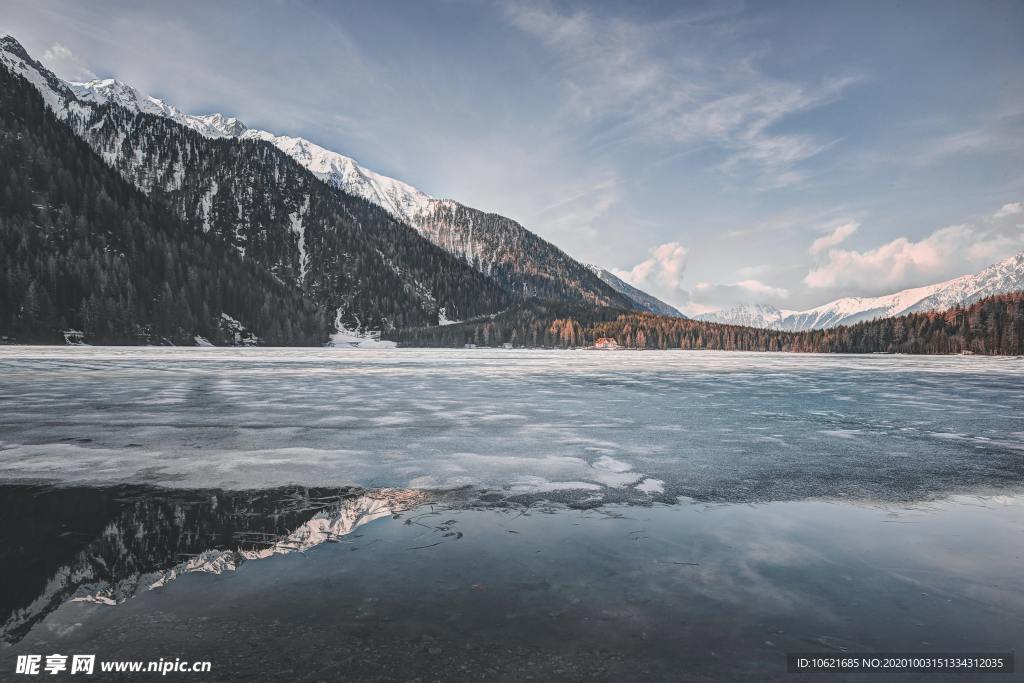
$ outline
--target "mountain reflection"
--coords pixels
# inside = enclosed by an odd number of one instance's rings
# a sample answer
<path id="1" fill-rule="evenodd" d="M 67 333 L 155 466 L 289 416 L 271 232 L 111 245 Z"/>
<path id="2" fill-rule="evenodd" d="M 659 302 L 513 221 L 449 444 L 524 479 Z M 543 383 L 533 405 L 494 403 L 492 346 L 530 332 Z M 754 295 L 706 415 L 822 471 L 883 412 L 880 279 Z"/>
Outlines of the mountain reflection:
<path id="1" fill-rule="evenodd" d="M 70 599 L 116 605 L 142 591 L 159 587 L 185 573 L 233 571 L 246 561 L 305 550 L 326 542 L 335 542 L 364 523 L 399 512 L 420 501 L 423 494 L 406 490 L 325 489 L 293 487 L 254 491 L 200 490 L 181 491 L 135 487 L 89 488 L 60 488 L 36 486 L 4 486 L 0 498 L 0 558 L 7 576 L 0 600 L 0 638 L 10 643 L 17 642 L 48 614 Z"/>

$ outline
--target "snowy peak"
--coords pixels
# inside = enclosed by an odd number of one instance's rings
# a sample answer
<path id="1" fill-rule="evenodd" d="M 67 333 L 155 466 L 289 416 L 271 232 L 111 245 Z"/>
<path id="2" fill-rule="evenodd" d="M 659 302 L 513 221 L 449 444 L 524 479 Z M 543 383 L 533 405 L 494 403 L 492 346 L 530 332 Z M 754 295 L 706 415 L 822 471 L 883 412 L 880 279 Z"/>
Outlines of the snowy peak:
<path id="1" fill-rule="evenodd" d="M 789 312 L 767 304 L 759 304 L 741 303 L 730 309 L 707 313 L 695 316 L 697 320 L 740 326 L 775 329 Z"/>
<path id="2" fill-rule="evenodd" d="M 892 294 L 875 297 L 846 297 L 803 311 L 784 311 L 769 305 L 741 305 L 728 310 L 711 312 L 696 317 L 706 321 L 792 331 L 830 328 L 879 318 L 894 317 L 910 313 L 948 309 L 969 304 L 992 295 L 1024 290 L 1024 252 L 1020 252 L 977 273 L 930 285 L 903 290 Z"/>
<path id="3" fill-rule="evenodd" d="M 380 206 L 399 219 L 413 225 L 416 216 L 428 209 L 432 200 L 430 196 L 403 182 L 368 170 L 351 158 L 324 148 L 301 137 L 279 136 L 261 130 L 248 130 L 238 137 L 243 140 L 263 140 L 273 144 L 325 182 L 349 194 L 360 197 Z"/>
<path id="4" fill-rule="evenodd" d="M 0 62 L 12 72 L 25 78 L 39 91 L 45 103 L 58 117 L 65 119 L 71 114 L 81 114 L 85 111 L 78 103 L 73 93 L 65 83 L 40 63 L 32 58 L 23 47 L 12 35 L 0 36 Z"/>
<path id="5" fill-rule="evenodd" d="M 217 113 L 206 115 L 191 115 L 159 99 L 143 93 L 129 85 L 113 79 L 102 79 L 83 83 L 69 83 L 71 90 L 79 100 L 96 104 L 115 103 L 131 111 L 165 117 L 190 128 L 209 138 L 231 138 L 266 141 L 280 149 L 325 182 L 349 194 L 360 197 L 382 207 L 397 218 L 411 224 L 416 216 L 429 206 L 431 197 L 404 182 L 370 171 L 351 158 L 324 148 L 304 138 L 278 135 L 262 130 L 249 129 L 238 119 Z"/>
<path id="6" fill-rule="evenodd" d="M 236 119 L 217 114 L 198 116 L 187 114 L 162 100 L 143 93 L 129 85 L 114 79 L 100 79 L 82 83 L 71 82 L 67 84 L 79 100 L 100 105 L 110 103 L 114 103 L 134 112 L 161 116 L 170 119 L 195 130 L 206 137 L 215 138 L 230 138 L 237 137 L 246 131 L 246 126 Z"/>

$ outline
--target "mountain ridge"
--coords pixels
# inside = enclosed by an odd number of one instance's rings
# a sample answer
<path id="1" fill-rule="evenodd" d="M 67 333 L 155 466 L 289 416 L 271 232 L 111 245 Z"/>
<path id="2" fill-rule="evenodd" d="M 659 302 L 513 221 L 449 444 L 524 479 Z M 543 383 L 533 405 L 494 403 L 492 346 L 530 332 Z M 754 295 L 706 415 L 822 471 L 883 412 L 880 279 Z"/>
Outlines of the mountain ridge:
<path id="1" fill-rule="evenodd" d="M 186 126 L 209 138 L 266 141 L 287 154 L 326 184 L 380 206 L 441 248 L 459 257 L 509 290 L 523 296 L 550 296 L 574 298 L 585 302 L 679 315 L 679 312 L 638 289 L 623 283 L 616 285 L 515 221 L 500 215 L 472 208 L 451 199 L 435 198 L 402 181 L 374 172 L 348 156 L 325 148 L 302 137 L 281 135 L 248 127 L 237 119 L 218 114 L 192 115 L 115 79 L 98 79 L 93 81 L 68 83 L 70 89 L 79 100 L 98 104 L 115 102 L 129 110 L 165 117 Z M 509 250 L 512 244 L 525 248 L 514 255 Z"/>
<path id="2" fill-rule="evenodd" d="M 946 310 L 971 303 L 992 295 L 1024 290 L 1024 250 L 972 274 L 968 274 L 933 284 L 901 290 L 890 294 L 874 297 L 845 297 L 802 311 L 787 310 L 764 304 L 740 304 L 730 309 L 710 312 L 696 316 L 698 320 L 790 331 L 799 331 L 831 328 L 879 318 L 888 318 L 918 312 Z"/>
<path id="3" fill-rule="evenodd" d="M 329 187 L 284 152 L 265 141 L 206 136 L 194 126 L 172 120 L 164 104 L 115 87 L 109 93 L 128 103 L 79 101 L 73 90 L 29 56 L 14 38 L 0 38 L 0 66 L 32 84 L 49 110 L 128 182 L 176 215 L 179 220 L 220 247 L 235 249 L 245 260 L 257 263 L 286 286 L 300 289 L 346 328 L 387 329 L 404 325 L 436 324 L 440 310 L 459 318 L 494 312 L 510 304 L 513 298 L 494 282 L 430 242 L 376 204 Z M 233 125 L 229 120 L 202 116 L 203 123 Z"/>

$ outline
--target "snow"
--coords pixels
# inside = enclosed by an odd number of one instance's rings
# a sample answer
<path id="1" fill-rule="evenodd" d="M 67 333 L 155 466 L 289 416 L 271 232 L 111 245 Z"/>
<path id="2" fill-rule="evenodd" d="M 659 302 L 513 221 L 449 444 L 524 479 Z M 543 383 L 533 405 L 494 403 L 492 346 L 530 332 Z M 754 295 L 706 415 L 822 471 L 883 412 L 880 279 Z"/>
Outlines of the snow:
<path id="1" fill-rule="evenodd" d="M 966 275 L 939 283 L 903 290 L 892 294 L 875 297 L 846 297 L 803 311 L 790 311 L 763 304 L 741 304 L 731 309 L 698 315 L 696 319 L 723 323 L 793 331 L 828 328 L 884 317 L 893 317 L 915 312 L 949 309 L 961 305 L 966 305 L 990 295 L 1024 290 L 1024 251 L 971 275 Z"/>
<path id="2" fill-rule="evenodd" d="M 635 487 L 638 490 L 650 494 L 660 494 L 664 493 L 664 482 L 660 480 L 652 478 L 646 478 Z"/>
<path id="3" fill-rule="evenodd" d="M 115 103 L 133 112 L 162 116 L 195 130 L 206 137 L 215 138 L 239 137 L 247 128 L 237 119 L 217 114 L 198 116 L 190 115 L 159 99 L 148 95 L 125 83 L 109 78 L 83 82 L 67 82 L 70 89 L 79 100 L 96 104 Z"/>
<path id="4" fill-rule="evenodd" d="M 31 59 L 12 36 L 4 35 L 0 37 L 0 62 L 7 66 L 11 71 L 24 77 L 38 90 L 47 106 L 61 119 L 66 119 L 73 115 L 84 115 L 88 111 L 75 100 L 70 91 L 62 92 L 65 84 L 48 72 L 41 72 L 37 66 L 29 61 Z"/>
<path id="5" fill-rule="evenodd" d="M 335 322 L 336 332 L 331 335 L 328 346 L 338 348 L 381 349 L 392 349 L 396 347 L 395 342 L 380 339 L 380 332 L 355 328 L 346 327 L 342 322 L 343 309 L 339 308 L 336 313 Z"/>
<path id="6" fill-rule="evenodd" d="M 308 257 L 305 244 L 305 230 L 303 221 L 303 217 L 308 214 L 309 204 L 309 196 L 304 199 L 303 205 L 295 212 L 289 214 L 291 231 L 297 236 L 297 247 L 300 265 L 299 284 L 304 283 L 308 267 Z"/>
<path id="7" fill-rule="evenodd" d="M 439 322 L 437 323 L 441 326 L 456 324 L 462 321 L 453 319 L 449 319 L 447 316 L 445 307 L 441 307 L 438 311 Z"/>
<path id="8" fill-rule="evenodd" d="M 382 207 L 398 219 L 411 223 L 416 215 L 425 210 L 432 200 L 428 195 L 401 181 L 376 173 L 361 166 L 354 159 L 322 147 L 301 137 L 279 136 L 262 130 L 247 130 L 239 138 L 243 140 L 264 140 L 276 146 L 323 181 L 348 193 L 362 198 Z"/>

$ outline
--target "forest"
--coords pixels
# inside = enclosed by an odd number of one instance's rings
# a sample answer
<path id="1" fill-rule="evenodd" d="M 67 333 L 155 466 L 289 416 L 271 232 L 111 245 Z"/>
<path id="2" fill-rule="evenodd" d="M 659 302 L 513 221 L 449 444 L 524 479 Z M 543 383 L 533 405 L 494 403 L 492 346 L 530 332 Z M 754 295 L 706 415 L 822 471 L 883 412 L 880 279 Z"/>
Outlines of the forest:
<path id="1" fill-rule="evenodd" d="M 228 342 L 220 314 L 225 313 L 245 321 L 268 343 L 280 345 L 317 345 L 327 338 L 331 321 L 313 302 L 253 261 L 243 261 L 232 247 L 220 245 L 181 223 L 174 215 L 123 180 L 43 104 L 40 94 L 21 78 L 0 67 L 0 334 L 25 342 L 62 342 L 61 329 L 85 330 L 88 340 L 99 343 L 193 343 L 193 335 L 201 335 L 216 343 Z"/>
<path id="2" fill-rule="evenodd" d="M 392 336 L 402 346 L 460 347 L 464 345 L 493 346 L 510 343 L 518 347 L 571 348 L 592 346 L 599 337 L 613 338 L 624 349 L 692 349 L 793 352 L 942 354 L 967 352 L 989 355 L 1024 355 L 1024 291 L 989 297 L 966 306 L 940 312 L 921 312 L 893 318 L 882 318 L 845 327 L 801 332 L 789 332 L 726 325 L 622 310 L 533 300 L 492 317 L 485 317 L 455 325 L 399 331 Z"/>

